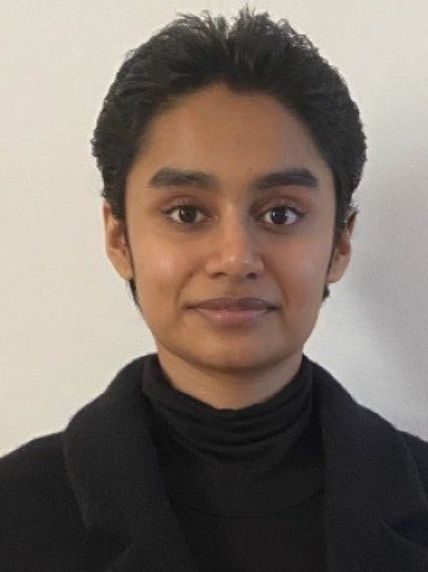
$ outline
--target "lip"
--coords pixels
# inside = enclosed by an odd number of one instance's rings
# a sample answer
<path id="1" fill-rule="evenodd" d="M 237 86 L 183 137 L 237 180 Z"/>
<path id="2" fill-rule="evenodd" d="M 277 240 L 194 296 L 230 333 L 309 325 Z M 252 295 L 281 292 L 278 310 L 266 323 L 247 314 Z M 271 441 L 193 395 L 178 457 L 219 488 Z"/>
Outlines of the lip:
<path id="1" fill-rule="evenodd" d="M 266 316 L 271 314 L 277 307 L 266 300 L 255 297 L 229 297 L 210 299 L 202 301 L 189 307 L 191 309 L 215 326 L 228 327 L 240 327 L 244 326 L 248 327 L 260 323 Z"/>
<path id="2" fill-rule="evenodd" d="M 263 299 L 254 297 L 246 297 L 242 298 L 230 297 L 223 297 L 221 298 L 209 299 L 190 306 L 191 308 L 200 309 L 213 310 L 219 312 L 228 311 L 232 311 L 236 313 L 240 311 L 243 312 L 266 310 L 277 308 L 274 305 Z"/>
<path id="3" fill-rule="evenodd" d="M 237 309 L 225 308 L 218 310 L 199 307 L 191 309 L 216 326 L 229 327 L 240 327 L 244 326 L 248 328 L 249 326 L 257 324 L 265 317 L 273 312 L 273 309 L 268 308 L 250 309 Z"/>

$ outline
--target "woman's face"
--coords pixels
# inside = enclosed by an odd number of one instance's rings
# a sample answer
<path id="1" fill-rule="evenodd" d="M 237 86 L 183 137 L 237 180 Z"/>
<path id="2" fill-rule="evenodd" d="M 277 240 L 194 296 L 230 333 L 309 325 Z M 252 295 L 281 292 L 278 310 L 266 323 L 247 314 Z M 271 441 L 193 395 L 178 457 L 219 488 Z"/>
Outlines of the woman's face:
<path id="1" fill-rule="evenodd" d="M 350 261 L 350 227 L 337 245 L 329 268 L 333 242 L 335 199 L 332 175 L 301 122 L 271 96 L 263 94 L 236 94 L 220 83 L 183 97 L 173 108 L 160 114 L 151 124 L 147 144 L 139 152 L 128 174 L 126 188 L 126 210 L 129 245 L 108 204 L 104 205 L 107 253 L 119 274 L 126 279 L 134 278 L 141 312 L 154 338 L 158 353 L 216 370 L 244 371 L 249 368 L 259 370 L 301 354 L 317 320 L 325 284 L 339 280 Z M 263 298 L 277 308 L 250 322 L 233 327 L 216 325 L 198 311 L 188 307 L 204 300 L 226 296 Z M 288 170 L 289 175 L 265 180 L 265 185 L 254 183 L 270 173 Z M 176 177 L 177 173 L 161 171 L 165 169 L 203 173 L 202 177 Z"/>

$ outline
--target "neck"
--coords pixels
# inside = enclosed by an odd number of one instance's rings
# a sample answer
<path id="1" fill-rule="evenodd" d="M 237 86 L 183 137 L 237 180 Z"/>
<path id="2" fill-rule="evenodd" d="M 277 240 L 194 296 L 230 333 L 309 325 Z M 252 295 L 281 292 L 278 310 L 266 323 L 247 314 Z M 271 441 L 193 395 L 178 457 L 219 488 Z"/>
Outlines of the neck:
<path id="1" fill-rule="evenodd" d="M 239 409 L 265 401 L 278 392 L 294 378 L 300 368 L 302 357 L 302 350 L 288 356 L 282 356 L 276 360 L 257 364 L 253 363 L 245 366 L 228 366 L 217 360 L 215 367 L 205 362 L 195 360 L 193 356 L 189 359 L 185 356 L 179 356 L 157 346 L 160 365 L 168 381 L 174 388 L 195 398 L 217 409 Z"/>

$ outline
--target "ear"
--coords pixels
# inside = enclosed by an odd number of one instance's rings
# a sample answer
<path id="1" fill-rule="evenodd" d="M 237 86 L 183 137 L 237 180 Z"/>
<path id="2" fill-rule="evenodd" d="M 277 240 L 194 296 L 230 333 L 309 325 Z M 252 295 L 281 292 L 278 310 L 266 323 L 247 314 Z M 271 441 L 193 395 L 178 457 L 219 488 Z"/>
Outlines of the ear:
<path id="1" fill-rule="evenodd" d="M 124 223 L 115 218 L 110 205 L 107 201 L 103 201 L 103 212 L 105 236 L 105 249 L 108 257 L 118 274 L 124 279 L 129 280 L 133 277 L 133 273 L 132 260 L 126 238 Z"/>
<path id="2" fill-rule="evenodd" d="M 351 240 L 355 225 L 357 212 L 354 212 L 349 218 L 336 243 L 332 257 L 327 277 L 327 283 L 333 283 L 339 281 L 344 274 L 349 264 L 351 257 Z"/>

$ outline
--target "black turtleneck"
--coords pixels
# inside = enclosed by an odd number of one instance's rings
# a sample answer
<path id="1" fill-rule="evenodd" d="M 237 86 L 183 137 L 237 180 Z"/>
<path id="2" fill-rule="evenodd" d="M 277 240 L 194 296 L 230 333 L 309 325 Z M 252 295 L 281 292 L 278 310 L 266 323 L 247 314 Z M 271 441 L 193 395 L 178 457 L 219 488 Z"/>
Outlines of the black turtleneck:
<path id="1" fill-rule="evenodd" d="M 313 402 L 313 363 L 304 355 L 298 372 L 289 383 L 266 401 L 239 409 L 217 409 L 174 388 L 161 368 L 157 353 L 145 362 L 142 389 L 150 402 L 152 433 L 166 487 L 173 507 L 200 572 L 282 572 L 286 571 L 317 572 L 325 570 L 323 527 L 323 456 L 321 431 Z"/>

